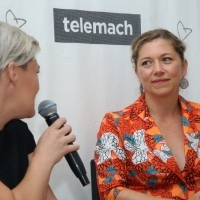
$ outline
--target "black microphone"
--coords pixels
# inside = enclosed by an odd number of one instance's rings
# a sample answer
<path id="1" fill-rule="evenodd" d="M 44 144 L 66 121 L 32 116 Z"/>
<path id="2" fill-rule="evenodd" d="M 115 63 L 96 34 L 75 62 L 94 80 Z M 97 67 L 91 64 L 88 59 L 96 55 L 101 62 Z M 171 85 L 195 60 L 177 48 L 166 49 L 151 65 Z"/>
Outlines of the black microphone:
<path id="1" fill-rule="evenodd" d="M 86 174 L 86 171 L 81 159 L 77 151 L 73 151 L 75 152 L 71 152 L 65 155 L 65 157 L 71 169 L 76 176 L 79 179 L 83 186 L 85 186 L 89 184 L 90 183 Z M 50 100 L 45 100 L 41 102 L 38 107 L 38 111 L 41 116 L 44 117 L 48 125 L 49 126 L 59 118 L 59 116 L 57 113 L 57 107 L 55 103 Z M 68 144 L 72 144 L 74 143 L 70 143 Z"/>

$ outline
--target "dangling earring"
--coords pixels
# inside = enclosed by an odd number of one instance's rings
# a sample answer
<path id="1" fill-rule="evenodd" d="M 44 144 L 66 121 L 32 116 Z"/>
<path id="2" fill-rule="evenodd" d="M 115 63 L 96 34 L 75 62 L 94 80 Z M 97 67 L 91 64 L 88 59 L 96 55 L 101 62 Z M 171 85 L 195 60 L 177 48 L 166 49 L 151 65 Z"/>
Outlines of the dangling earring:
<path id="1" fill-rule="evenodd" d="M 185 89 L 189 86 L 189 82 L 188 81 L 186 78 L 182 77 L 179 85 L 181 87 L 179 88 Z"/>
<path id="2" fill-rule="evenodd" d="M 140 92 L 142 95 L 144 91 L 143 88 L 142 84 L 140 82 Z"/>

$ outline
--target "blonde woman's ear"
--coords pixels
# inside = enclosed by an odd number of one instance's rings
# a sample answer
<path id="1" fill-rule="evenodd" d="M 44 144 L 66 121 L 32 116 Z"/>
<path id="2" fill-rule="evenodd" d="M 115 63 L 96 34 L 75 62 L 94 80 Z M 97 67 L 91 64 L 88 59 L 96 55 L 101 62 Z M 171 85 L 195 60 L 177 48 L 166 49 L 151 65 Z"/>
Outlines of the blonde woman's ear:
<path id="1" fill-rule="evenodd" d="M 20 67 L 16 66 L 15 62 L 10 62 L 7 67 L 7 68 L 9 79 L 12 83 L 15 83 L 18 79 L 18 72 L 19 68 Z"/>

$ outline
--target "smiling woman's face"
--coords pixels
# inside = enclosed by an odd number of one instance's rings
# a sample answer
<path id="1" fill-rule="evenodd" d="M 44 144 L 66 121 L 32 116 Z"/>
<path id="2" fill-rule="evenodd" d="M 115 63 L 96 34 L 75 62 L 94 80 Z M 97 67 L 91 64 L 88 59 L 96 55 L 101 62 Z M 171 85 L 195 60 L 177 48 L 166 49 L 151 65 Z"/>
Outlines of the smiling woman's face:
<path id="1" fill-rule="evenodd" d="M 137 63 L 136 72 L 140 82 L 142 84 L 145 91 L 145 94 L 162 96 L 168 95 L 172 93 L 179 93 L 179 86 L 181 78 L 185 76 L 187 71 L 187 60 L 181 60 L 179 55 L 174 49 L 170 41 L 163 39 L 159 38 L 154 40 L 150 42 L 145 43 L 141 48 L 138 55 L 138 59 Z"/>

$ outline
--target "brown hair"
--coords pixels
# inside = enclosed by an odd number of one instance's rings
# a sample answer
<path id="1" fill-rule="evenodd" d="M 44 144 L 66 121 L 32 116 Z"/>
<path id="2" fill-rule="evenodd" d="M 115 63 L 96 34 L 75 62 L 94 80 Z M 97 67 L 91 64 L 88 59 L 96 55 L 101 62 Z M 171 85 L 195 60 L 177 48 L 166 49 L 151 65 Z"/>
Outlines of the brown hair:
<path id="1" fill-rule="evenodd" d="M 186 49 L 186 47 L 185 45 L 179 38 L 169 31 L 164 29 L 156 29 L 145 32 L 133 40 L 131 47 L 132 47 L 132 55 L 131 59 L 135 66 L 136 69 L 137 67 L 137 62 L 139 53 L 141 48 L 145 43 L 150 42 L 154 40 L 159 38 L 164 39 L 170 41 L 175 51 L 178 53 L 181 60 L 184 60 L 184 53 Z"/>

